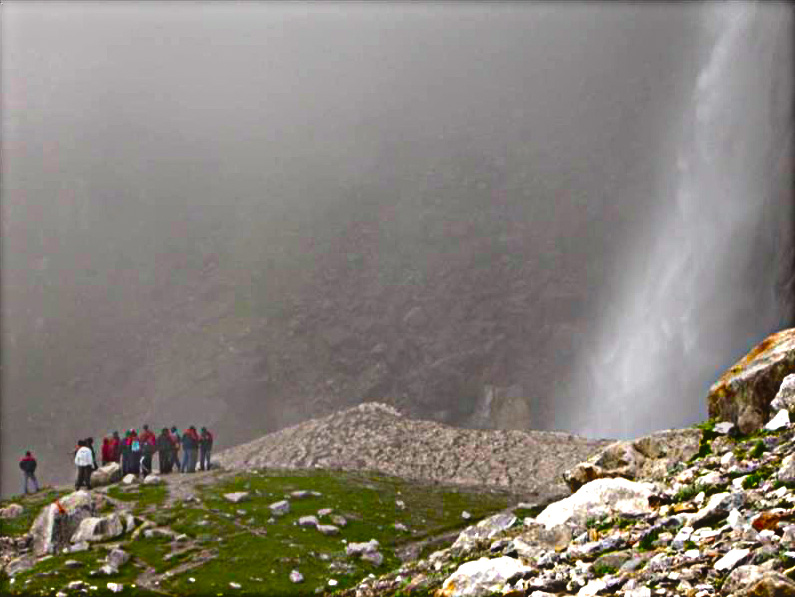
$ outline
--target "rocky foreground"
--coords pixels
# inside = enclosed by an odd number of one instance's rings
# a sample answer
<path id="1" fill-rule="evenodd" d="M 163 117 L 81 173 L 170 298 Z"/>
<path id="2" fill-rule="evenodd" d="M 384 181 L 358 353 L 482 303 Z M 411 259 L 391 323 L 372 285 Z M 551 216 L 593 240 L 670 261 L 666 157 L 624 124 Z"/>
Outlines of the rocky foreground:
<path id="1" fill-rule="evenodd" d="M 568 491 L 561 475 L 563 471 L 610 443 L 606 440 L 592 440 L 560 432 L 481 430 L 461 429 L 429 421 L 409 419 L 390 406 L 378 403 L 367 403 L 320 419 L 311 420 L 225 451 L 217 456 L 217 461 L 226 469 L 285 468 L 316 468 L 350 470 L 371 470 L 408 479 L 466 485 L 488 486 L 507 489 L 537 502 L 565 496 Z"/>

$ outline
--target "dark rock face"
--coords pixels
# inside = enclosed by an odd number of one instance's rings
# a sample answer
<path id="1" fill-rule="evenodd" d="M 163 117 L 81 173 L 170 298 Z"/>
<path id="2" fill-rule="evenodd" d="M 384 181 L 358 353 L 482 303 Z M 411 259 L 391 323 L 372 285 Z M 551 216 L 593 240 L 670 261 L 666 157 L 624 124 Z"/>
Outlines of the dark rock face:
<path id="1" fill-rule="evenodd" d="M 778 392 L 782 382 L 787 375 L 795 372 L 795 328 L 781 331 L 771 335 L 753 349 L 725 373 L 710 389 L 708 397 L 708 411 L 711 418 L 737 423 L 741 432 L 747 434 L 762 428 L 769 418 L 770 404 Z"/>

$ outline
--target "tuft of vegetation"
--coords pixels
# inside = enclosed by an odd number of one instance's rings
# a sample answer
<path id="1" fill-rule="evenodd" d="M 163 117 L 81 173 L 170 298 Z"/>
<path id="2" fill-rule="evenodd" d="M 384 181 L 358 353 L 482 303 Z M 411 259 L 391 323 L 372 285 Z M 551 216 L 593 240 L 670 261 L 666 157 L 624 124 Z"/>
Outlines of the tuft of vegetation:
<path id="1" fill-rule="evenodd" d="M 601 564 L 595 564 L 592 569 L 593 572 L 596 577 L 601 577 L 609 574 L 613 574 L 617 572 L 618 568 L 613 566 Z"/>
<path id="2" fill-rule="evenodd" d="M 750 457 L 757 459 L 763 455 L 766 450 L 766 446 L 763 440 L 759 439 L 755 443 L 753 447 L 750 452 Z"/>

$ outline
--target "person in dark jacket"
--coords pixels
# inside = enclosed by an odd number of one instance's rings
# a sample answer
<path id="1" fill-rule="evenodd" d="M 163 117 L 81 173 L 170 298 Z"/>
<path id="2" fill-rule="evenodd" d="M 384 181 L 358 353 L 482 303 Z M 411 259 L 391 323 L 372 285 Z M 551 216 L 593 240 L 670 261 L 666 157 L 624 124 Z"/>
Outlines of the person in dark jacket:
<path id="1" fill-rule="evenodd" d="M 132 429 L 130 437 L 131 457 L 131 469 L 129 472 L 137 476 L 140 474 L 140 470 L 142 451 L 141 442 L 136 430 Z"/>
<path id="2" fill-rule="evenodd" d="M 93 445 L 93 438 L 89 437 L 84 440 L 84 445 L 90 449 L 92 458 L 92 470 L 95 471 L 98 469 L 94 446 Z"/>
<path id="3" fill-rule="evenodd" d="M 148 425 L 144 425 L 142 433 L 140 437 L 141 449 L 141 475 L 145 477 L 147 475 L 152 473 L 153 462 L 153 456 L 156 450 L 156 437 L 153 432 L 150 431 Z"/>
<path id="4" fill-rule="evenodd" d="M 181 446 L 181 437 L 176 426 L 172 426 L 171 430 L 169 435 L 172 442 L 172 461 L 177 468 L 179 472 L 183 471 L 179 455 L 179 453 Z"/>
<path id="5" fill-rule="evenodd" d="M 101 449 L 101 458 L 102 466 L 104 466 L 112 461 L 112 452 L 111 441 L 109 437 L 105 436 L 103 439 L 103 443 Z"/>
<path id="6" fill-rule="evenodd" d="M 168 428 L 164 427 L 161 432 L 156 441 L 156 449 L 158 454 L 160 473 L 163 474 L 167 474 L 171 473 L 172 467 L 171 452 L 172 454 L 172 442 L 168 432 Z"/>
<path id="7" fill-rule="evenodd" d="M 206 427 L 202 427 L 199 439 L 200 461 L 199 468 L 204 471 L 210 469 L 210 459 L 213 442 L 214 439 L 212 434 Z"/>
<path id="8" fill-rule="evenodd" d="M 114 431 L 112 437 L 110 441 L 111 451 L 111 461 L 119 464 L 122 451 L 122 441 L 119 435 L 118 431 Z"/>
<path id="9" fill-rule="evenodd" d="M 131 430 L 127 430 L 125 433 L 125 437 L 121 444 L 122 475 L 125 476 L 133 471 L 131 463 L 132 459 L 131 448 L 132 441 L 131 436 Z"/>
<path id="10" fill-rule="evenodd" d="M 25 494 L 28 494 L 28 481 L 32 480 L 35 489 L 33 493 L 39 492 L 39 487 L 37 479 L 35 475 L 35 471 L 37 467 L 37 461 L 32 455 L 30 451 L 26 451 L 25 456 L 20 460 L 19 465 L 20 469 L 23 471 L 24 477 L 24 485 L 23 489 Z"/>
<path id="11" fill-rule="evenodd" d="M 182 440 L 182 444 L 185 454 L 183 458 L 183 472 L 194 473 L 197 461 L 197 452 L 199 440 L 198 434 L 196 431 L 195 426 L 191 426 L 183 433 Z"/>

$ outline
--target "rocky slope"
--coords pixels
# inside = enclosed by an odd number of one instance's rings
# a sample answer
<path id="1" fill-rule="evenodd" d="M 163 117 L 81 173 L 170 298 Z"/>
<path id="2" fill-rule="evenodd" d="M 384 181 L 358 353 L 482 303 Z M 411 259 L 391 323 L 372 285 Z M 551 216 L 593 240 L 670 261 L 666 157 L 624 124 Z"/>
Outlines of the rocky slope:
<path id="1" fill-rule="evenodd" d="M 591 440 L 561 432 L 476 430 L 461 429 L 433 422 L 406 418 L 388 404 L 366 403 L 323 418 L 311 420 L 222 452 L 215 458 L 227 469 L 247 469 L 265 467 L 370 470 L 404 478 L 441 483 L 497 487 L 526 495 L 528 499 L 545 501 L 568 492 L 560 473 L 609 443 L 605 440 Z"/>

